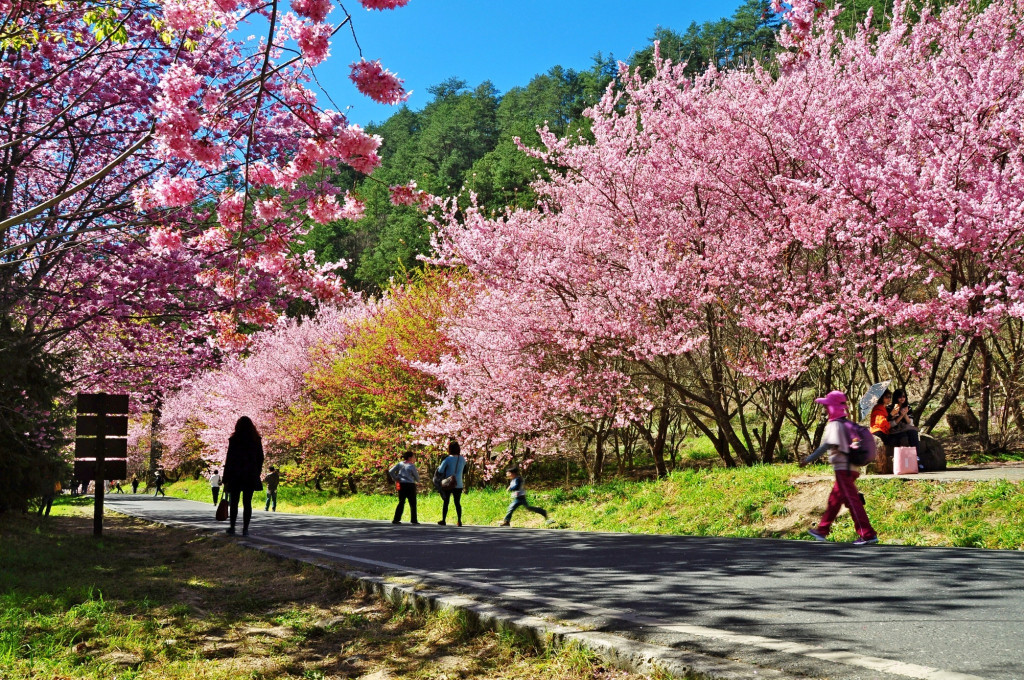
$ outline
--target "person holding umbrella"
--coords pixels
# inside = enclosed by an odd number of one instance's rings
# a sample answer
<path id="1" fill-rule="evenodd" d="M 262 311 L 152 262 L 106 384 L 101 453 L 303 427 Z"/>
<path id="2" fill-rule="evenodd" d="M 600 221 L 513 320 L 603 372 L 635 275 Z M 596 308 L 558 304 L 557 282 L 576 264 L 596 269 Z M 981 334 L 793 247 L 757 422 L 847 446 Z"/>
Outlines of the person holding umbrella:
<path id="1" fill-rule="evenodd" d="M 827 508 L 818 525 L 807 532 L 817 541 L 826 541 L 832 524 L 843 504 L 847 505 L 859 538 L 854 541 L 855 546 L 878 543 L 877 534 L 871 525 L 855 482 L 859 475 L 859 468 L 850 462 L 849 455 L 851 448 L 859 448 L 859 442 L 851 442 L 845 422 L 847 418 L 847 397 L 842 391 L 833 391 L 814 401 L 826 407 L 828 418 L 828 423 L 820 446 L 806 458 L 800 461 L 800 466 L 804 467 L 827 451 L 835 476 L 835 482 L 827 503 Z"/>

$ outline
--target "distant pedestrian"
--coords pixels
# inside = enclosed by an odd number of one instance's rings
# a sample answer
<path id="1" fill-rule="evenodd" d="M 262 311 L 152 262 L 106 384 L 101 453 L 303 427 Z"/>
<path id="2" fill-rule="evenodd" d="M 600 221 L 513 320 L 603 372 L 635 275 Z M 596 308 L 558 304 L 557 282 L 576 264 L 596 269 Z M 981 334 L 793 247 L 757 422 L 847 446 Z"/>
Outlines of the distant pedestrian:
<path id="1" fill-rule="evenodd" d="M 858 545 L 878 543 L 877 534 L 871 525 L 855 482 L 859 475 L 859 467 L 849 462 L 849 452 L 856 442 L 851 442 L 844 422 L 847 417 L 847 399 L 845 394 L 834 390 L 824 397 L 814 400 L 827 408 L 828 421 L 821 444 L 813 453 L 799 463 L 802 468 L 828 451 L 829 461 L 834 470 L 836 480 L 828 500 L 827 508 L 818 525 L 807 532 L 817 541 L 826 541 L 833 522 L 844 503 L 849 510 L 859 537 L 853 544 Z"/>
<path id="2" fill-rule="evenodd" d="M 403 461 L 394 465 L 388 472 L 389 477 L 398 485 L 398 504 L 394 513 L 393 524 L 400 524 L 406 500 L 409 502 L 411 519 L 411 524 L 419 524 L 417 518 L 417 485 L 420 479 L 418 471 L 415 465 L 415 453 L 410 450 L 403 453 Z"/>
<path id="3" fill-rule="evenodd" d="M 510 521 L 513 514 L 516 509 L 521 506 L 534 513 L 539 514 L 547 520 L 548 515 L 545 509 L 528 504 L 525 491 L 525 484 L 518 467 L 512 467 L 507 472 L 507 476 L 510 481 L 508 489 L 512 496 L 512 500 L 509 506 L 506 514 L 500 526 L 510 526 Z"/>
<path id="4" fill-rule="evenodd" d="M 113 485 L 113 489 L 115 493 L 124 494 L 124 490 L 122 486 L 121 480 L 114 480 Z"/>
<path id="5" fill-rule="evenodd" d="M 138 493 L 139 481 L 137 475 L 133 475 L 132 480 L 131 478 L 132 491 L 133 495 Z"/>
<path id="6" fill-rule="evenodd" d="M 248 529 L 252 513 L 252 497 L 254 492 L 264 489 L 261 480 L 264 455 L 261 438 L 252 420 L 245 415 L 237 420 L 234 432 L 230 437 L 224 467 L 222 482 L 229 500 L 230 516 L 230 525 L 226 533 L 233 535 L 235 531 L 239 500 L 243 505 L 243 523 L 242 536 L 248 535 Z"/>
<path id="7" fill-rule="evenodd" d="M 155 491 L 154 496 L 155 498 L 159 495 L 166 496 L 166 495 L 162 488 L 166 480 L 163 468 L 158 468 L 155 473 L 154 480 Z"/>
<path id="8" fill-rule="evenodd" d="M 55 496 L 60 495 L 62 488 L 59 480 L 46 485 L 46 489 L 42 495 L 38 511 L 38 516 L 49 516 Z"/>
<path id="9" fill-rule="evenodd" d="M 218 502 L 222 480 L 218 469 L 214 469 L 209 478 L 209 481 L 211 489 L 213 505 L 217 506 Z"/>
<path id="10" fill-rule="evenodd" d="M 265 510 L 270 512 L 271 506 L 276 513 L 277 492 L 279 484 L 279 471 L 273 466 L 269 466 L 269 474 L 263 479 L 266 486 L 266 505 Z"/>
<path id="11" fill-rule="evenodd" d="M 448 454 L 441 463 L 437 471 L 440 482 L 440 493 L 443 501 L 442 518 L 437 524 L 446 526 L 446 519 L 449 507 L 449 502 L 453 497 L 457 518 L 457 526 L 462 526 L 462 512 L 461 499 L 464 489 L 463 474 L 467 464 L 466 460 L 461 454 L 460 444 L 452 439 L 448 446 Z M 450 486 L 445 485 L 450 482 Z"/>

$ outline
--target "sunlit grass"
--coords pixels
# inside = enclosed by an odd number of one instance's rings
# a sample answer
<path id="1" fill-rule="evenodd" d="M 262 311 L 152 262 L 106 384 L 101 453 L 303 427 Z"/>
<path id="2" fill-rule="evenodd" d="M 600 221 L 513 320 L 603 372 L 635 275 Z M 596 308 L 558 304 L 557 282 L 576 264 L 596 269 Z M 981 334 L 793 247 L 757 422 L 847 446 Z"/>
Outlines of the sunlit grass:
<path id="1" fill-rule="evenodd" d="M 67 513 L 40 519 L 33 516 L 0 515 L 0 676 L 3 680 L 167 678 L 171 680 L 257 678 L 297 679 L 359 677 L 377 673 L 380 677 L 425 678 L 478 678 L 513 677 L 534 680 L 631 678 L 636 676 L 606 670 L 590 652 L 543 650 L 500 633 L 477 629 L 465 613 L 452 611 L 423 614 L 406 607 L 396 608 L 358 591 L 329 571 L 276 559 L 218 538 L 160 527 L 114 514 L 107 517 L 103 540 L 93 539 L 88 507 L 61 504 Z"/>
<path id="2" fill-rule="evenodd" d="M 802 538 L 823 509 L 832 482 L 826 480 L 832 471 L 824 465 L 803 471 L 793 464 L 746 468 L 700 468 L 676 472 L 659 481 L 614 480 L 603 484 L 528 491 L 531 504 L 548 508 L 550 523 L 520 508 L 512 520 L 514 525 L 592 531 L 719 536 L 766 536 Z M 1024 484 L 1006 481 L 970 482 L 875 479 L 868 475 L 859 481 L 871 520 L 885 542 L 896 543 L 1014 549 L 1024 548 L 1024 525 L 1017 519 L 1024 515 Z M 391 520 L 397 497 L 386 494 L 358 494 L 339 497 L 331 493 L 284 487 L 279 492 L 279 511 L 378 520 Z M 463 496 L 464 520 L 468 524 L 497 525 L 506 511 L 509 496 L 501 489 L 473 490 Z M 425 523 L 440 520 L 440 495 L 430 492 L 419 497 L 419 520 Z M 172 484 L 167 493 L 205 501 L 208 491 L 201 481 Z M 833 540 L 853 540 L 855 533 L 845 512 L 834 525 Z M 810 474 L 821 476 L 823 481 L 795 484 L 792 479 Z M 454 509 L 450 507 L 448 521 L 454 523 Z"/>

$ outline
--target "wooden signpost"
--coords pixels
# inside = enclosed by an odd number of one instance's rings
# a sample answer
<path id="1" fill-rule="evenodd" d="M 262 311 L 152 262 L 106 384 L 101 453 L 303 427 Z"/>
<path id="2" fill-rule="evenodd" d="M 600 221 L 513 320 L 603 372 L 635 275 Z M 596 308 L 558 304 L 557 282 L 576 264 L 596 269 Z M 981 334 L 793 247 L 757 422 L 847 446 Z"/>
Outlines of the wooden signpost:
<path id="1" fill-rule="evenodd" d="M 75 447 L 75 477 L 85 482 L 95 480 L 94 525 L 94 536 L 102 536 L 104 490 L 104 481 L 108 479 L 125 479 L 127 475 L 127 438 L 129 403 L 128 395 L 99 394 L 78 394 L 77 400 L 76 442 Z"/>

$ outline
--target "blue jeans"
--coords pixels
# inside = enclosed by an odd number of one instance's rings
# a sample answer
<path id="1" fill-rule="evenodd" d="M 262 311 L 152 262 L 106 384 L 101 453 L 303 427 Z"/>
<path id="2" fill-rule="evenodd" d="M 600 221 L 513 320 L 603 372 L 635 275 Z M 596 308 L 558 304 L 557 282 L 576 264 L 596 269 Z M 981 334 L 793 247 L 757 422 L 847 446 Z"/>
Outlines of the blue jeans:
<path id="1" fill-rule="evenodd" d="M 515 497 L 510 504 L 503 520 L 504 523 L 509 523 L 513 513 L 518 507 L 523 506 L 528 510 L 547 518 L 547 512 L 542 508 L 529 505 L 525 496 L 521 496 Z"/>
<path id="2" fill-rule="evenodd" d="M 276 512 L 277 490 L 268 488 L 266 494 L 266 507 L 265 509 L 269 511 L 272 504 L 274 512 Z"/>

